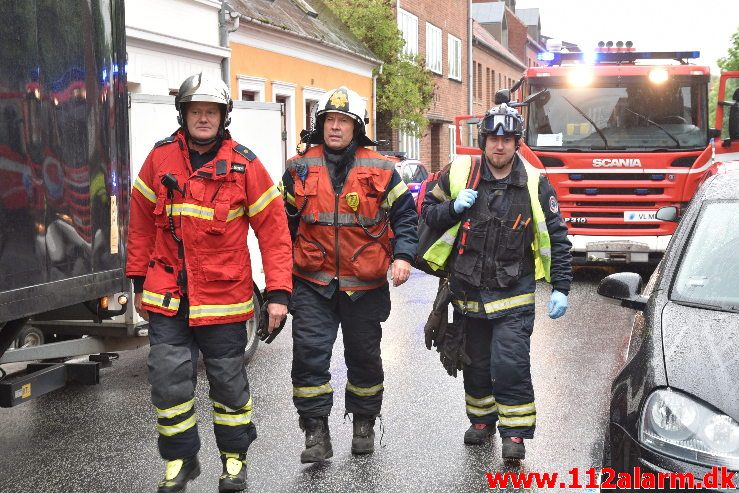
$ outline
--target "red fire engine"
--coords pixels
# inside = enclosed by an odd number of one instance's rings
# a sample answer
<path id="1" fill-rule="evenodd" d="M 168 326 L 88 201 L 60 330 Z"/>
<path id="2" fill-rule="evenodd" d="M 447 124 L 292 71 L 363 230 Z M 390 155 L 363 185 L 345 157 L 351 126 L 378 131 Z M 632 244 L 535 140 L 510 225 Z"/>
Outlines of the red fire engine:
<path id="1" fill-rule="evenodd" d="M 699 57 L 699 52 L 636 52 L 630 47 L 608 47 L 592 53 L 543 53 L 548 66 L 528 67 L 524 77 L 524 102 L 526 130 L 520 152 L 532 164 L 545 172 L 557 192 L 563 217 L 569 226 L 575 263 L 657 263 L 677 224 L 655 219 L 656 210 L 664 206 L 686 207 L 706 173 L 715 165 L 718 155 L 739 152 L 739 141 L 724 145 L 719 139 L 720 131 L 709 128 L 708 103 L 709 67 L 690 64 L 687 60 Z M 469 144 L 456 146 L 459 154 L 478 154 L 476 129 L 471 126 L 481 117 L 463 116 L 457 118 L 457 142 Z"/>

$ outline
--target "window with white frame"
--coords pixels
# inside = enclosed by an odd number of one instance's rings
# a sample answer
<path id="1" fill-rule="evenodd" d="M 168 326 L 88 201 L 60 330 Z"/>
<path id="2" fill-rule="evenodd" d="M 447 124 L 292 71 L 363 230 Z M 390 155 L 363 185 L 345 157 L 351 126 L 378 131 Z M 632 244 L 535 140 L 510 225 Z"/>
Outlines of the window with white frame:
<path id="1" fill-rule="evenodd" d="M 401 32 L 405 43 L 403 50 L 405 54 L 412 55 L 418 55 L 418 17 L 402 9 L 398 9 L 398 28 Z"/>
<path id="2" fill-rule="evenodd" d="M 457 80 L 461 81 L 461 71 L 462 63 L 461 59 L 462 49 L 461 40 L 452 35 L 448 35 L 448 62 L 449 66 L 448 71 L 448 77 Z"/>
<path id="3" fill-rule="evenodd" d="M 420 139 L 408 133 L 403 131 L 399 131 L 399 150 L 405 153 L 407 158 L 414 159 L 420 159 Z"/>
<path id="4" fill-rule="evenodd" d="M 438 74 L 442 74 L 442 33 L 441 29 L 429 23 L 426 23 L 426 65 L 429 70 Z"/>
<path id="5" fill-rule="evenodd" d="M 241 97 L 242 100 L 250 101 L 265 102 L 265 78 L 242 75 L 237 75 L 238 89 L 238 93 Z"/>

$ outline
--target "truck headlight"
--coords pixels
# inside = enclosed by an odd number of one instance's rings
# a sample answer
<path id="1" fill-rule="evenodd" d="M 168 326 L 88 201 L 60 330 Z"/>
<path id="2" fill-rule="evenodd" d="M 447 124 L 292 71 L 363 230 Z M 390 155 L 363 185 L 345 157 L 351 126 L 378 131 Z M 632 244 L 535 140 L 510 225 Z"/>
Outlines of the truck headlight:
<path id="1" fill-rule="evenodd" d="M 714 411 L 686 394 L 669 389 L 661 389 L 652 393 L 648 398 L 643 409 L 639 429 L 639 439 L 642 444 L 663 454 L 709 466 L 726 466 L 732 468 L 739 468 L 739 424 L 729 416 Z"/>

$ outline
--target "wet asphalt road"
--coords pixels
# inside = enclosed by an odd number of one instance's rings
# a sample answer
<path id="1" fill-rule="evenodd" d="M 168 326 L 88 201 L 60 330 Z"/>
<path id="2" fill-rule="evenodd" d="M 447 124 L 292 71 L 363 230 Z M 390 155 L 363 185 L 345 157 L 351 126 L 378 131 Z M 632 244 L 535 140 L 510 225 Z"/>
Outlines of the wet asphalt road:
<path id="1" fill-rule="evenodd" d="M 373 456 L 354 457 L 350 452 L 352 425 L 343 419 L 346 376 L 341 339 L 336 344 L 332 362 L 334 410 L 329 420 L 335 457 L 322 465 L 301 465 L 298 458 L 304 444 L 291 398 L 290 366 L 291 352 L 290 322 L 272 345 L 261 344 L 248 369 L 255 406 L 254 418 L 259 437 L 249 450 L 249 492 L 461 492 L 490 491 L 484 473 L 509 470 L 500 460 L 500 441 L 497 437 L 481 448 L 464 446 L 462 436 L 469 424 L 466 418 L 461 374 L 456 380 L 446 375 L 436 353 L 424 349 L 423 327 L 436 291 L 436 280 L 415 270 L 409 281 L 399 288 L 391 288 L 393 309 L 385 325 L 382 349 L 385 370 L 384 437 Z M 101 385 L 69 387 L 11 409 L 0 409 L 0 492 L 154 492 L 164 470 L 156 448 L 155 418 L 150 405 L 146 364 L 147 348 L 122 354 L 112 367 L 101 371 Z M 526 442 L 527 458 L 519 470 L 533 472 L 556 472 L 565 476 L 574 466 L 583 469 L 600 465 L 610 383 L 623 361 L 633 311 L 607 304 L 595 291 L 602 274 L 587 272 L 578 275 L 570 296 L 570 307 L 565 317 L 553 322 L 545 314 L 550 288 L 540 284 L 537 296 L 537 318 L 532 343 L 532 367 L 538 413 L 536 439 Z M 203 444 L 200 455 L 203 474 L 188 487 L 188 492 L 215 492 L 221 467 L 212 433 L 204 368 L 201 361 L 197 391 L 199 424 Z"/>

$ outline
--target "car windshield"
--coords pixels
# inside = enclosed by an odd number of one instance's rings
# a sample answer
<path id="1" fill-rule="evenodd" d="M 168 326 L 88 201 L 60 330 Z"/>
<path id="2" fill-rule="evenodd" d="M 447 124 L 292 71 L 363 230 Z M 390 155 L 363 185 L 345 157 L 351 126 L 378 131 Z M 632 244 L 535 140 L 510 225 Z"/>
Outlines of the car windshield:
<path id="1" fill-rule="evenodd" d="M 726 310 L 739 310 L 739 221 L 739 201 L 719 201 L 706 203 L 701 210 L 682 258 L 672 290 L 671 297 L 673 301 L 691 303 Z"/>
<path id="2" fill-rule="evenodd" d="M 618 86 L 618 82 L 605 79 L 600 86 L 582 88 L 548 87 L 548 94 L 533 101 L 529 108 L 527 142 L 530 147 L 549 150 L 564 149 L 590 150 L 594 149 L 641 150 L 688 148 L 705 148 L 707 141 L 705 86 L 701 84 L 696 85 L 673 83 L 657 85 L 645 81 Z M 532 84 L 531 94 L 546 88 Z"/>
<path id="3" fill-rule="evenodd" d="M 419 163 L 404 163 L 401 168 L 401 177 L 406 184 L 411 183 L 417 183 L 421 182 L 426 179 L 428 175 L 427 171 L 423 165 Z"/>

